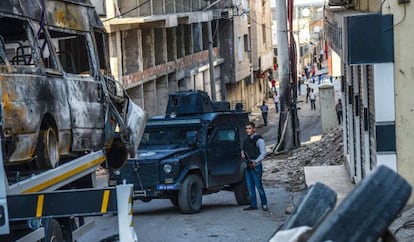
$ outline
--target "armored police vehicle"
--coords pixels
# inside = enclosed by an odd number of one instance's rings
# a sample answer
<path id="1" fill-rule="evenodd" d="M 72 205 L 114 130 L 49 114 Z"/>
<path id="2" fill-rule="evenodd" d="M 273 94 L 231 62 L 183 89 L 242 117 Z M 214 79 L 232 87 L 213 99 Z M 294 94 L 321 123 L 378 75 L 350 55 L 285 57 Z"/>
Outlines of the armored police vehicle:
<path id="1" fill-rule="evenodd" d="M 239 205 L 245 205 L 249 203 L 248 193 L 244 178 L 245 162 L 241 158 L 241 144 L 246 135 L 244 129 L 248 119 L 247 113 L 240 110 L 230 110 L 229 102 L 212 102 L 206 92 L 198 91 L 185 91 L 170 94 L 165 116 L 154 117 L 148 120 L 138 151 L 138 157 L 129 159 L 127 163 L 123 168 L 113 171 L 111 175 L 111 182 L 120 184 L 124 179 L 134 185 L 134 197 L 147 202 L 153 199 L 170 199 L 173 205 L 178 206 L 183 213 L 196 213 L 200 211 L 202 204 L 202 195 L 225 190 L 234 191 L 236 200 Z"/>

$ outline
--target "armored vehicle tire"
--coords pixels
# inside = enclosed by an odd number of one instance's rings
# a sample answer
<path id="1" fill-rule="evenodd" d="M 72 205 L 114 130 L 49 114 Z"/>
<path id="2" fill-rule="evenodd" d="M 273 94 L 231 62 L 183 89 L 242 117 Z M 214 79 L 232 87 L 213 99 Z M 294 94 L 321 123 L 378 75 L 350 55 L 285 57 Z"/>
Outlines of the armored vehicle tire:
<path id="1" fill-rule="evenodd" d="M 56 131 L 50 127 L 48 129 L 39 131 L 38 142 L 36 150 L 36 165 L 41 169 L 48 169 L 57 167 L 59 162 L 59 145 Z"/>
<path id="2" fill-rule="evenodd" d="M 247 186 L 245 179 L 244 177 L 243 180 L 238 183 L 234 185 L 234 193 L 236 201 L 238 205 L 249 205 L 250 203 L 250 201 Z"/>
<path id="3" fill-rule="evenodd" d="M 403 208 L 411 193 L 411 186 L 398 174 L 383 165 L 379 166 L 360 182 L 350 194 L 344 199 L 342 203 L 325 218 L 307 241 L 313 242 L 333 240 L 337 242 L 377 241 L 387 230 L 388 227 Z"/>
<path id="4" fill-rule="evenodd" d="M 49 219 L 45 226 L 45 236 L 44 241 L 47 242 L 55 242 L 64 241 L 62 231 L 59 222 L 55 219 Z"/>
<path id="5" fill-rule="evenodd" d="M 187 176 L 183 182 L 181 188 L 178 193 L 178 203 L 180 210 L 184 213 L 188 214 L 197 213 L 200 211 L 202 204 L 202 188 L 203 184 L 198 175 L 190 174 L 192 175 Z"/>

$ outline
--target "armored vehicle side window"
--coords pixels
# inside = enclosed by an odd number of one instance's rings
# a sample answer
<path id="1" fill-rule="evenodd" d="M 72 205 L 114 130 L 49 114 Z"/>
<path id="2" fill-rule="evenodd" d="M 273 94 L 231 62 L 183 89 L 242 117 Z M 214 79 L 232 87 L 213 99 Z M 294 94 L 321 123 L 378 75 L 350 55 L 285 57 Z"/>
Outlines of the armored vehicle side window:
<path id="1" fill-rule="evenodd" d="M 6 59 L 13 65 L 23 65 L 34 66 L 38 61 L 38 57 L 32 54 L 35 53 L 32 39 L 33 36 L 29 27 L 26 22 L 18 19 L 14 19 L 5 17 L 1 17 L 0 20 L 0 37 L 3 44 L 2 48 L 3 54 L 0 58 L 1 60 L 1 64 L 5 64 Z"/>
<path id="2" fill-rule="evenodd" d="M 211 142 L 218 142 L 227 141 L 232 142 L 236 141 L 236 131 L 234 128 L 231 128 L 227 129 L 219 129 L 212 138 Z"/>
<path id="3" fill-rule="evenodd" d="M 90 52 L 90 48 L 88 48 L 88 43 L 85 35 L 69 33 L 65 32 L 61 32 L 53 30 L 49 30 L 50 35 L 52 39 L 53 44 L 62 66 L 65 72 L 74 74 L 91 75 Z"/>

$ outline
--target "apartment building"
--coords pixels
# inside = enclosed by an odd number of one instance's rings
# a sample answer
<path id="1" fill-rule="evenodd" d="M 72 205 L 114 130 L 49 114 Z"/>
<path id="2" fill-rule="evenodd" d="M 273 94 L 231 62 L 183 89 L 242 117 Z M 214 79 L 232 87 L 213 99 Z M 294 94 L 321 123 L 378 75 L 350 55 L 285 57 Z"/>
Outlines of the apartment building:
<path id="1" fill-rule="evenodd" d="M 262 5 L 257 8 L 255 0 L 251 6 L 249 1 L 161 0 L 108 0 L 104 1 L 94 0 L 94 4 L 99 12 L 110 37 L 109 41 L 112 73 L 121 81 L 134 101 L 140 105 L 151 115 L 164 114 L 169 92 L 192 89 L 207 91 L 216 101 L 225 100 L 230 101 L 233 106 L 238 102 L 245 103 L 245 109 L 249 111 L 266 96 L 267 80 L 263 73 L 272 67 L 271 53 L 271 45 L 267 46 L 262 43 L 270 43 L 270 10 L 268 1 L 259 1 Z M 266 20 L 262 13 L 257 20 L 250 16 L 252 9 L 269 13 Z M 261 35 L 253 40 L 251 33 Z M 268 24 L 269 28 L 262 28 Z M 263 29 L 268 32 L 262 33 Z"/>

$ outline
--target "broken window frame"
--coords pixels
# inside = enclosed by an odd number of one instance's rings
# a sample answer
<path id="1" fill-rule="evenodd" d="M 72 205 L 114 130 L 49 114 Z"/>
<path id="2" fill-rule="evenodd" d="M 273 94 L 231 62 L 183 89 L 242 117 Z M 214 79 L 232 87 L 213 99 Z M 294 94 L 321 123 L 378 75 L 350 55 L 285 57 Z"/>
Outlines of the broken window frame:
<path id="1" fill-rule="evenodd" d="M 13 24 L 13 28 L 20 28 L 24 33 L 24 39 L 20 38 L 15 40 L 9 39 L 4 40 L 3 34 L 9 34 L 7 33 L 1 33 L 0 36 L 1 40 L 2 56 L 0 56 L 3 63 L 15 66 L 26 66 L 43 67 L 43 62 L 40 57 L 40 49 L 35 40 L 34 34 L 30 26 L 31 23 L 25 19 L 13 18 L 6 16 L 2 16 L 1 19 L 10 19 L 8 20 L 17 22 Z M 13 58 L 9 57 L 10 53 L 7 53 L 13 48 L 7 48 L 14 44 L 19 45 L 16 49 Z"/>
<path id="2" fill-rule="evenodd" d="M 48 31 L 50 38 L 50 42 L 54 50 L 63 72 L 69 74 L 94 77 L 96 74 L 96 69 L 97 63 L 94 63 L 93 59 L 90 55 L 95 54 L 93 50 L 94 46 L 89 33 L 86 33 L 57 28 L 56 27 L 48 26 Z M 87 52 L 85 53 L 81 53 L 81 50 L 76 50 L 72 49 L 66 50 L 64 50 L 71 54 L 71 58 L 78 58 L 72 60 L 71 64 L 65 64 L 59 56 L 60 54 L 60 50 L 68 46 L 64 46 L 63 44 L 66 38 L 68 40 L 81 41 L 77 44 L 82 44 L 85 48 L 82 50 Z M 86 53 L 88 60 L 82 64 L 87 64 L 87 68 L 82 68 L 82 66 L 75 66 L 77 61 L 85 55 L 81 55 Z M 71 44 L 72 44 L 72 48 L 77 45 L 70 42 L 65 42 Z M 67 68 L 70 65 L 72 65 L 72 69 Z"/>

